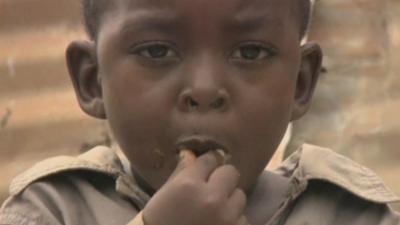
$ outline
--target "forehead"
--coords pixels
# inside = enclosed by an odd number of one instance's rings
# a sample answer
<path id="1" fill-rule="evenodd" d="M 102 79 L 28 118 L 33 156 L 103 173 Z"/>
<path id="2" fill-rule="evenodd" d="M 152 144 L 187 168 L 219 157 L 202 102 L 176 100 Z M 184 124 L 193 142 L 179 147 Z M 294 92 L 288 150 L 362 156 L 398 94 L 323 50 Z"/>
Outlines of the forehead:
<path id="1" fill-rule="evenodd" d="M 224 25 L 239 26 L 250 29 L 255 26 L 265 23 L 270 27 L 279 28 L 286 25 L 287 21 L 293 18 L 295 13 L 294 9 L 296 0 L 118 0 L 118 4 L 115 4 L 116 10 L 119 16 L 127 16 L 136 19 L 149 20 L 158 18 L 166 23 L 176 22 L 193 24 L 194 23 L 205 26 L 210 25 Z"/>
<path id="2" fill-rule="evenodd" d="M 143 9 L 141 8 L 164 10 L 184 10 L 189 13 L 198 12 L 217 12 L 221 13 L 228 12 L 230 13 L 235 12 L 239 13 L 242 12 L 258 12 L 271 10 L 278 9 L 289 9 L 297 0 L 118 0 L 118 5 L 119 5 L 126 9 Z"/>

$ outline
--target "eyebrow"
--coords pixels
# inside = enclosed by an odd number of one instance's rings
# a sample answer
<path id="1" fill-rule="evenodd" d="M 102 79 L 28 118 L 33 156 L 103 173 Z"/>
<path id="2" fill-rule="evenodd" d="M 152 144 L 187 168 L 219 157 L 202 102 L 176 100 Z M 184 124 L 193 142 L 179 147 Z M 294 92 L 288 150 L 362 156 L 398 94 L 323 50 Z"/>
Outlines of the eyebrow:
<path id="1" fill-rule="evenodd" d="M 178 24 L 177 24 L 179 20 L 177 14 L 169 13 L 163 10 L 157 11 L 140 10 L 135 12 L 135 13 L 122 23 L 120 31 L 122 33 L 133 30 L 136 32 L 155 31 L 162 31 L 167 32 L 172 30 L 176 28 Z"/>

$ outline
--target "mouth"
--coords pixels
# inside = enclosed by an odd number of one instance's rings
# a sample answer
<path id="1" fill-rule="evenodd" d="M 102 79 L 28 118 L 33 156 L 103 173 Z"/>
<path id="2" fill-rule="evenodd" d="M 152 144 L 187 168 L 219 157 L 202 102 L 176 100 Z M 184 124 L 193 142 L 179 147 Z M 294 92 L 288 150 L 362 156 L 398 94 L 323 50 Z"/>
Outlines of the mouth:
<path id="1" fill-rule="evenodd" d="M 221 153 L 227 154 L 228 152 L 226 146 L 214 139 L 206 136 L 192 136 L 188 137 L 180 137 L 176 143 L 176 149 L 178 153 L 183 150 L 190 150 L 198 157 L 208 152 L 213 151 L 218 151 Z"/>

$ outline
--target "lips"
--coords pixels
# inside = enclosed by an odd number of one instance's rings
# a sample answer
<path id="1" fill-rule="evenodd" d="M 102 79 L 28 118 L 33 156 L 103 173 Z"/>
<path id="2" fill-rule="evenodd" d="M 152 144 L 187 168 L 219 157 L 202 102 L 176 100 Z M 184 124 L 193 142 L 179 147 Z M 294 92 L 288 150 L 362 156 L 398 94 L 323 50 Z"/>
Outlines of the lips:
<path id="1" fill-rule="evenodd" d="M 222 151 L 227 154 L 227 147 L 215 139 L 205 136 L 184 136 L 180 138 L 179 138 L 177 142 L 176 143 L 176 148 L 178 152 L 182 151 L 183 150 L 191 150 L 198 157 L 210 151 L 218 151 L 216 150 Z"/>

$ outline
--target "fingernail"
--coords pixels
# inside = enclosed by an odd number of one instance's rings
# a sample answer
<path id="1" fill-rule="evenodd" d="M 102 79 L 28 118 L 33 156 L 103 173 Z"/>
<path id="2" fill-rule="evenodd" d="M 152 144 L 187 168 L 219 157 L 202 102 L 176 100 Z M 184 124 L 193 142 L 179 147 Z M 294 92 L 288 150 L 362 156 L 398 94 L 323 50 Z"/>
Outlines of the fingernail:
<path id="1" fill-rule="evenodd" d="M 225 158 L 225 154 L 226 155 L 224 151 L 220 149 L 217 149 L 216 152 L 223 158 Z"/>
<path id="2" fill-rule="evenodd" d="M 218 149 L 215 151 L 221 160 L 222 162 L 222 164 L 227 164 L 229 161 L 231 157 L 229 156 L 231 155 L 226 154 L 225 151 L 221 150 L 222 149 Z"/>

